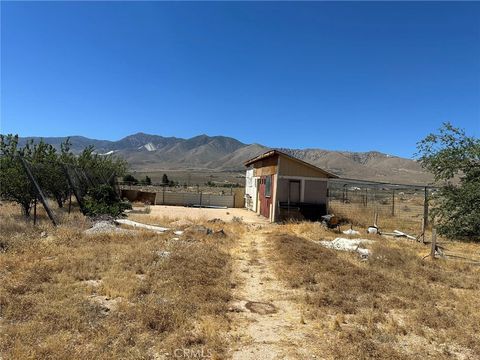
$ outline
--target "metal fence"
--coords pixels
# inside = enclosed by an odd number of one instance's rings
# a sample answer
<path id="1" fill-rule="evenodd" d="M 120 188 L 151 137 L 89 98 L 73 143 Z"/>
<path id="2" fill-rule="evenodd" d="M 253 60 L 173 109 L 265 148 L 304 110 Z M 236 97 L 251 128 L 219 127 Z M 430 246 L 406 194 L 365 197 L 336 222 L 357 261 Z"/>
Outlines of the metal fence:
<path id="1" fill-rule="evenodd" d="M 243 207 L 243 202 L 239 205 L 234 192 L 232 195 L 223 195 L 204 193 L 162 191 L 156 192 L 149 192 L 137 190 L 122 189 L 122 196 L 133 202 L 147 202 L 156 205 L 167 205 L 190 206 L 203 206 L 226 207 Z"/>
<path id="2" fill-rule="evenodd" d="M 423 232 L 428 225 L 429 199 L 436 188 L 428 186 L 397 184 L 345 179 L 333 179 L 329 181 L 328 195 L 329 193 L 329 212 L 333 213 L 338 212 L 343 214 L 347 214 L 355 218 L 371 219 L 370 223 L 373 224 L 377 218 L 401 221 L 404 223 L 408 222 L 417 227 Z"/>

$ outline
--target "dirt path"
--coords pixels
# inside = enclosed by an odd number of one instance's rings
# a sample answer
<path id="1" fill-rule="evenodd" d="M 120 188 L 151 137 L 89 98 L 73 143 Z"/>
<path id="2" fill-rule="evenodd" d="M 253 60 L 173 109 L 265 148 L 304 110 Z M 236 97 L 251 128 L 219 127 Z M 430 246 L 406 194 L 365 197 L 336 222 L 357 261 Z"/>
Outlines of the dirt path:
<path id="1" fill-rule="evenodd" d="M 234 281 L 237 285 L 234 291 L 234 297 L 235 301 L 232 305 L 232 322 L 234 330 L 232 332 L 232 358 L 237 360 L 252 359 L 310 359 L 314 358 L 311 348 L 315 341 L 312 336 L 315 332 L 311 325 L 304 323 L 301 309 L 293 299 L 300 294 L 288 288 L 278 280 L 265 253 L 267 245 L 265 231 L 251 228 L 239 241 L 238 245 L 233 254 L 234 258 Z"/>

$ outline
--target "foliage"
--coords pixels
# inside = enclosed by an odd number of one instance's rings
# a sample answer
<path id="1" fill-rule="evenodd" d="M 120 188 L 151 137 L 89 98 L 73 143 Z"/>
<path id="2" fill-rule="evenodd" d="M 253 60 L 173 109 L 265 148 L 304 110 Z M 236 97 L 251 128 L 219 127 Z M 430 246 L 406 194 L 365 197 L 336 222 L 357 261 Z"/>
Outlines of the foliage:
<path id="1" fill-rule="evenodd" d="M 161 185 L 163 186 L 174 187 L 179 185 L 179 183 L 178 181 L 170 180 L 169 179 L 167 175 L 168 174 L 163 174 L 162 179 Z"/>
<path id="2" fill-rule="evenodd" d="M 213 187 L 234 188 L 238 188 L 243 186 L 238 183 L 218 183 L 211 181 L 209 181 L 205 183 L 206 186 Z"/>
<path id="3" fill-rule="evenodd" d="M 26 161 L 45 196 L 55 199 L 60 208 L 67 199 L 69 194 L 69 184 L 65 173 L 66 167 L 71 167 L 82 176 L 82 193 L 86 193 L 98 184 L 107 184 L 112 185 L 116 176 L 124 175 L 126 168 L 126 162 L 122 159 L 115 157 L 96 154 L 93 147 L 86 148 L 78 157 L 72 153 L 69 139 L 62 143 L 59 152 L 51 145 L 41 140 L 36 144 L 31 139 L 22 147 L 18 146 L 19 140 L 18 135 L 0 135 L 0 195 L 2 199 L 13 201 L 21 205 L 23 214 L 28 217 L 37 194 L 36 189 L 27 175 L 20 158 L 21 157 Z M 97 213 L 101 207 L 100 204 L 94 208 Z M 95 197 L 91 197 L 90 204 L 94 201 Z M 106 208 L 109 214 L 113 211 Z M 123 207 L 118 205 L 119 209 Z"/>
<path id="4" fill-rule="evenodd" d="M 134 185 L 138 184 L 138 179 L 136 179 L 133 175 L 129 174 L 128 174 L 123 177 L 123 182 L 125 182 Z"/>
<path id="5" fill-rule="evenodd" d="M 145 176 L 145 179 L 144 179 L 139 182 L 143 185 L 151 185 L 152 183 L 151 178 L 149 176 Z"/>
<path id="6" fill-rule="evenodd" d="M 436 181 L 445 181 L 444 185 L 434 194 L 432 216 L 436 222 L 439 233 L 454 238 L 470 239 L 480 241 L 480 139 L 467 136 L 463 130 L 454 127 L 449 123 L 444 123 L 437 134 L 431 134 L 418 143 L 419 160 L 426 169 L 433 173 Z"/>
<path id="7" fill-rule="evenodd" d="M 122 215 L 125 210 L 133 208 L 129 202 L 120 201 L 113 187 L 107 184 L 103 184 L 98 186 L 90 188 L 85 199 L 85 204 L 86 216 L 110 215 L 116 217 Z"/>
<path id="8" fill-rule="evenodd" d="M 162 185 L 167 185 L 169 184 L 169 180 L 167 174 L 163 174 L 162 179 Z"/>
<path id="9" fill-rule="evenodd" d="M 33 185 L 28 178 L 17 155 L 30 152 L 29 144 L 23 149 L 18 149 L 18 135 L 0 135 L 0 195 L 2 199 L 13 201 L 21 205 L 23 214 L 29 216 L 31 207 L 36 195 Z"/>

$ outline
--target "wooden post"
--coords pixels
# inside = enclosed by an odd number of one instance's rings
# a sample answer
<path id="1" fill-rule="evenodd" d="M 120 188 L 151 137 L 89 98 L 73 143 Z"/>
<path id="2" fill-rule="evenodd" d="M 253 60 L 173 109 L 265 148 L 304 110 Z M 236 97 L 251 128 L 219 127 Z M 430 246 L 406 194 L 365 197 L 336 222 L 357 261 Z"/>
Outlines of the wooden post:
<path id="1" fill-rule="evenodd" d="M 395 216 L 395 189 L 392 189 L 392 216 Z"/>
<path id="2" fill-rule="evenodd" d="M 422 243 L 425 243 L 425 232 L 427 228 L 428 224 L 428 191 L 426 186 L 424 189 L 424 210 L 422 224 L 422 236 L 421 234 L 422 239 Z"/>
<path id="3" fill-rule="evenodd" d="M 425 230 L 428 225 L 428 216 L 429 212 L 428 205 L 428 189 L 426 186 L 424 189 L 424 218 Z"/>
<path id="4" fill-rule="evenodd" d="M 47 203 L 47 200 L 44 195 L 39 185 L 35 179 L 28 165 L 24 159 L 22 158 L 24 157 L 19 156 L 20 159 L 23 167 L 28 177 L 32 183 L 33 183 L 41 202 L 54 226 L 58 226 L 53 215 Z"/>
<path id="5" fill-rule="evenodd" d="M 435 259 L 436 245 L 436 229 L 434 228 L 432 228 L 432 238 L 431 249 L 431 253 L 430 255 L 432 259 Z"/>
<path id="6" fill-rule="evenodd" d="M 37 197 L 35 197 L 34 202 L 34 225 L 36 225 L 37 213 Z"/>
<path id="7" fill-rule="evenodd" d="M 61 164 L 63 169 L 69 185 L 70 189 L 73 193 L 80 207 L 82 214 L 86 215 L 84 214 L 86 213 L 85 210 L 84 205 L 80 195 L 74 185 L 74 183 L 72 179 L 69 174 L 67 166 L 65 164 Z M 75 169 L 74 170 L 76 173 Z"/>

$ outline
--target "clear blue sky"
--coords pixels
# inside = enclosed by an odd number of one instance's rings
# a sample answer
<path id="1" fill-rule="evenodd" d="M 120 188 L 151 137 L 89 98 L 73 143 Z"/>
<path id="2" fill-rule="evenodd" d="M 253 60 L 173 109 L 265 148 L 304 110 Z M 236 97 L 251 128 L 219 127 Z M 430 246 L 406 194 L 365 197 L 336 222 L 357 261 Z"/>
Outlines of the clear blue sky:
<path id="1" fill-rule="evenodd" d="M 147 2 L 138 3 L 86 2 L 19 3 L 1 2 L 1 132 L 40 136 L 83 135 L 89 137 L 114 140 L 136 132 L 144 132 L 167 136 L 190 137 L 200 134 L 232 136 L 246 143 L 258 142 L 269 146 L 303 148 L 310 147 L 356 151 L 375 150 L 402 156 L 411 156 L 415 151 L 415 143 L 447 120 L 476 136 L 480 136 L 480 3 L 394 3 L 390 2 L 346 3 L 169 3 Z"/>

